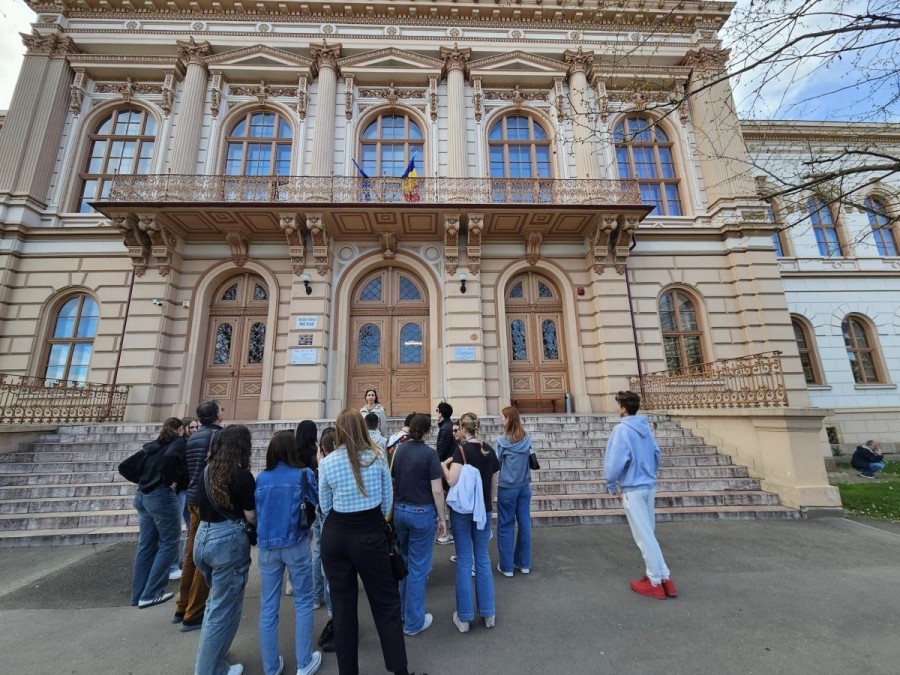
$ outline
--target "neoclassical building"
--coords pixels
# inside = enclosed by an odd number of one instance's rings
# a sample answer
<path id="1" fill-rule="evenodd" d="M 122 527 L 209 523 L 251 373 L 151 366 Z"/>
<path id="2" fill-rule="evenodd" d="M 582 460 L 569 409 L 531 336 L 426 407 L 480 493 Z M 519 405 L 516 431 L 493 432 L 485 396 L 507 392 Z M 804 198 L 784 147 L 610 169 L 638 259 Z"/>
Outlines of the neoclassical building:
<path id="1" fill-rule="evenodd" d="M 776 256 L 772 236 L 780 227 L 761 200 L 724 72 L 727 56 L 717 36 L 731 5 L 667 0 L 588 8 L 582 3 L 375 2 L 363 4 L 199 2 L 186 5 L 122 0 L 29 2 L 37 14 L 17 88 L 0 132 L 0 372 L 30 378 L 129 385 L 125 419 L 144 422 L 187 413 L 206 396 L 222 400 L 232 420 L 323 418 L 362 404 L 365 389 L 375 387 L 390 416 L 432 409 L 439 400 L 494 416 L 511 403 L 531 412 L 610 412 L 614 394 L 640 375 L 685 372 L 716 361 L 737 370 L 754 358 L 778 376 L 755 388 L 747 407 L 691 405 L 678 416 L 762 474 L 788 505 L 836 504 L 821 467 L 829 402 L 809 381 L 810 352 L 798 347 L 798 326 L 830 336 L 815 355 L 816 368 L 842 360 L 834 320 L 807 314 L 808 252 Z M 845 315 L 874 337 L 898 324 L 848 300 Z M 882 346 L 876 371 L 887 385 L 899 369 Z M 718 375 L 679 383 L 678 396 L 726 381 Z M 697 82 L 710 84 L 677 108 L 668 105 Z M 757 124 L 749 135 L 764 153 L 769 132 Z M 893 390 L 881 389 L 878 399 L 896 407 Z M 896 264 L 878 270 L 896 278 Z"/>

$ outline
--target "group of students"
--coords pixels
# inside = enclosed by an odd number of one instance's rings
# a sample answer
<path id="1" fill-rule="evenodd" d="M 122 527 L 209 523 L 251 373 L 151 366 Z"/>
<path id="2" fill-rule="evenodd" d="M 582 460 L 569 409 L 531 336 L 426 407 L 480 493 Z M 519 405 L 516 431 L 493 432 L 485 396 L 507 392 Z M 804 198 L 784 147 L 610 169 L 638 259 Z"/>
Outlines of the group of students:
<path id="1" fill-rule="evenodd" d="M 456 611 L 451 619 L 460 632 L 468 631 L 477 611 L 489 629 L 496 618 L 489 552 L 492 504 L 508 490 L 513 511 L 508 532 L 498 534 L 502 574 L 511 577 L 513 568 L 530 572 L 530 516 L 519 520 L 517 542 L 514 536 L 517 500 L 527 493 L 530 501 L 529 439 L 514 408 L 504 409 L 505 434 L 493 448 L 479 437 L 479 417 L 469 412 L 459 419 L 452 455 L 441 463 L 436 450 L 424 442 L 431 430 L 430 415 L 409 415 L 403 430 L 394 435 L 390 454 L 373 441 L 361 412 L 348 408 L 318 440 L 316 424 L 306 419 L 295 432 L 277 431 L 267 447 L 266 468 L 254 477 L 250 470 L 252 448 L 249 428 L 239 424 L 222 427 L 224 409 L 213 399 L 197 406 L 197 430 L 190 434 L 191 420 L 166 419 L 157 439 L 145 445 L 135 506 L 139 514 L 140 530 L 132 584 L 132 604 L 145 609 L 173 598 L 164 588 L 177 554 L 185 500 L 190 521 L 181 570 L 179 596 L 173 621 L 184 631 L 201 629 L 194 673 L 198 675 L 240 675 L 244 666 L 225 661 L 239 626 L 251 559 L 251 545 L 257 544 L 261 582 L 259 637 L 264 673 L 278 675 L 284 671 L 284 657 L 278 653 L 278 617 L 283 580 L 287 572 L 295 608 L 294 644 L 298 675 L 310 675 L 320 668 L 322 652 L 312 650 L 313 610 L 324 600 L 329 606 L 330 619 L 318 643 L 336 654 L 339 673 L 358 673 L 358 580 L 362 580 L 380 640 L 387 671 L 408 675 L 405 638 L 429 628 L 434 617 L 425 612 L 425 584 L 431 568 L 434 537 L 452 531 L 456 546 Z M 392 517 L 410 574 L 399 583 L 393 579 L 384 523 Z"/>

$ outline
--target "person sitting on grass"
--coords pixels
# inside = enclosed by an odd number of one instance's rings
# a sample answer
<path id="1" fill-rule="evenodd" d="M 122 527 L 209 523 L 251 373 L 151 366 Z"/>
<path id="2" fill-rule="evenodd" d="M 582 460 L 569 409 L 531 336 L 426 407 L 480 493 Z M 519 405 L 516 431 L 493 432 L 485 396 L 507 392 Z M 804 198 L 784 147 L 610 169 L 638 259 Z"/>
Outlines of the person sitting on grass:
<path id="1" fill-rule="evenodd" d="M 880 450 L 880 448 L 874 440 L 869 440 L 863 445 L 858 445 L 851 459 L 851 466 L 858 470 L 859 475 L 866 478 L 873 479 L 876 477 L 876 473 L 884 469 L 884 457 Z"/>

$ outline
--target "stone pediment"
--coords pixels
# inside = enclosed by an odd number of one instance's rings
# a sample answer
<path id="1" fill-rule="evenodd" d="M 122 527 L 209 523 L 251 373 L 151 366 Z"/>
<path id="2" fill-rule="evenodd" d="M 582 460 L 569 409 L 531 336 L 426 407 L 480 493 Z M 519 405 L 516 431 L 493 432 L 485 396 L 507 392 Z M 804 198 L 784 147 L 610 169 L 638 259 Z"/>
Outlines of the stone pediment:
<path id="1" fill-rule="evenodd" d="M 338 63 L 343 73 L 360 77 L 370 73 L 379 77 L 389 75 L 394 81 L 403 81 L 410 78 L 421 81 L 426 74 L 438 74 L 443 66 L 443 60 L 392 47 L 384 49 L 366 52 L 338 59 Z"/>
<path id="2" fill-rule="evenodd" d="M 313 63 L 313 59 L 282 50 L 262 45 L 227 51 L 206 58 L 206 64 L 219 68 L 233 67 L 240 68 L 253 68 L 266 67 L 273 68 L 308 69 Z"/>
<path id="3" fill-rule="evenodd" d="M 469 62 L 469 70 L 471 74 L 484 75 L 507 73 L 530 74 L 544 76 L 562 76 L 567 73 L 568 67 L 566 63 L 553 59 L 536 55 L 521 51 L 515 51 L 502 54 L 494 55 Z"/>

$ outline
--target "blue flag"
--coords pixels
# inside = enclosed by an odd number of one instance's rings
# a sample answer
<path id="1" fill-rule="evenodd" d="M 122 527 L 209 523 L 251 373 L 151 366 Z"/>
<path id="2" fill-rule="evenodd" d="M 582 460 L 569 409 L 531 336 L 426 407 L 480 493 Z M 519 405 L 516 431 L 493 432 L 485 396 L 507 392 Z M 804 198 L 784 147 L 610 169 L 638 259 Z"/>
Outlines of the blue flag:
<path id="1" fill-rule="evenodd" d="M 401 177 L 402 181 L 401 183 L 404 201 L 409 202 L 419 202 L 420 198 L 416 167 L 415 166 L 415 155 L 413 155 L 408 164 L 405 171 Z"/>
<path id="2" fill-rule="evenodd" d="M 362 178 L 361 191 L 361 196 L 364 201 L 372 201 L 371 186 L 371 181 L 370 177 L 357 162 L 354 158 L 352 161 Z"/>

